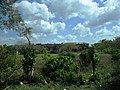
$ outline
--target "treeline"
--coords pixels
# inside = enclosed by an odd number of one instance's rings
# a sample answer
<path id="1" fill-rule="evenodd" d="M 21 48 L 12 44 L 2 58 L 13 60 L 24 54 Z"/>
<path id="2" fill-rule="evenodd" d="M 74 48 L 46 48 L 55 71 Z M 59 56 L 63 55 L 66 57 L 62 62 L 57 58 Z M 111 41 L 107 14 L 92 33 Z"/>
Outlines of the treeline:
<path id="1" fill-rule="evenodd" d="M 46 48 L 47 49 L 49 53 L 54 53 L 69 52 L 79 52 L 85 49 L 89 48 L 89 43 L 63 43 L 59 44 L 32 44 L 32 46 L 35 50 L 36 55 L 37 54 L 40 54 L 44 52 L 42 51 Z M 100 41 L 99 42 L 92 45 L 93 46 L 94 46 L 96 50 L 102 53 L 106 53 L 111 54 L 112 52 L 117 50 L 120 49 L 120 37 L 118 37 L 113 40 L 108 40 L 104 39 Z M 25 45 L 11 45 L 7 47 L 11 48 L 10 47 L 13 49 L 14 48 L 16 52 L 20 53 L 22 49 L 22 48 L 27 47 L 26 43 Z M 2 46 L 1 44 L 0 48 Z"/>
<path id="2" fill-rule="evenodd" d="M 32 49 L 35 49 L 35 53 L 38 54 L 39 54 L 43 53 L 44 49 L 48 49 L 46 50 L 50 53 L 54 53 L 69 52 L 79 52 L 85 49 L 89 48 L 89 44 L 87 43 L 75 44 L 77 43 L 63 43 L 61 44 L 34 44 L 30 45 L 34 48 Z M 12 47 L 10 48 L 15 49 L 16 52 L 20 54 L 21 54 L 22 48 L 24 48 L 28 46 L 26 45 L 12 45 L 7 47 Z"/>
<path id="3" fill-rule="evenodd" d="M 113 40 L 108 40 L 104 39 L 100 41 L 99 42 L 94 44 L 94 46 L 96 49 L 98 51 L 102 53 L 113 54 L 113 52 L 118 51 L 120 50 L 120 37 L 117 37 Z"/>
<path id="4" fill-rule="evenodd" d="M 37 54 L 39 54 L 43 53 L 43 50 L 46 49 L 47 49 L 49 53 L 54 53 L 69 52 L 79 52 L 85 49 L 88 49 L 89 47 L 89 43 L 62 43 L 60 44 L 32 44 L 32 46 L 35 50 L 36 55 Z M 102 53 L 106 53 L 111 54 L 112 52 L 120 49 L 120 37 L 118 37 L 113 40 L 108 40 L 104 39 L 100 41 L 99 42 L 92 45 L 93 46 L 94 46 L 96 50 Z M 27 47 L 27 45 L 25 44 L 23 45 L 11 45 L 7 47 L 11 48 L 16 50 L 15 51 L 19 53 L 20 55 L 20 52 L 23 50 L 21 49 Z M 0 45 L 0 47 L 4 46 L 5 45 Z"/>

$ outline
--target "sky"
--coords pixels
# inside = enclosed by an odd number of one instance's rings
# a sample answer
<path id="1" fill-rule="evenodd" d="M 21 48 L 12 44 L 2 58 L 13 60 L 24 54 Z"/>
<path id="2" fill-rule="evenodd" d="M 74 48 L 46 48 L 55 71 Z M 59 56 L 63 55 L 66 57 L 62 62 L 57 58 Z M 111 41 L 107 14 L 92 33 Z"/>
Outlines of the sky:
<path id="1" fill-rule="evenodd" d="M 32 36 L 31 40 L 33 44 L 40 43 L 53 43 L 51 44 L 58 43 L 70 43 L 72 42 L 77 43 L 81 43 L 86 42 L 91 44 L 96 43 L 103 39 L 112 40 L 116 39 L 115 38 L 120 36 L 120 0 L 19 0 L 19 1 L 15 3 L 15 6 L 19 11 L 21 15 L 28 27 L 32 27 Z M 26 43 L 27 40 L 23 37 L 18 36 L 17 32 L 16 32 L 9 30 L 0 30 L 0 44 L 17 44 Z"/>

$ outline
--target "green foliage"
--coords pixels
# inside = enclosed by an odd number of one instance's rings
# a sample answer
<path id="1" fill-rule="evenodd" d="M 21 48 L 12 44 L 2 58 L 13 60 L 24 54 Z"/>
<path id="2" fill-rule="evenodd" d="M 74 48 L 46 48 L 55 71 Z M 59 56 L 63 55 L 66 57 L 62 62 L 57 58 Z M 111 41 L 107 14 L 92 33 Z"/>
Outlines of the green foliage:
<path id="1" fill-rule="evenodd" d="M 0 49 L 0 87 L 5 85 L 2 84 L 5 83 L 3 84 L 8 84 L 6 83 L 13 79 L 12 77 L 13 75 L 12 76 L 13 73 L 16 69 L 16 53 L 14 48 L 9 46 L 3 45 L 5 46 L 1 46 Z"/>
<path id="2" fill-rule="evenodd" d="M 92 70 L 95 71 L 96 66 L 99 61 L 98 55 L 93 47 L 90 47 L 90 48 L 82 51 L 79 56 L 80 60 L 80 64 L 82 65 L 80 65 L 82 69 L 89 66 L 92 61 Z"/>
<path id="3" fill-rule="evenodd" d="M 67 85 L 71 84 L 75 84 L 79 85 L 83 83 L 82 80 L 82 76 L 80 74 L 79 69 L 79 65 L 77 65 L 77 63 L 69 56 L 63 56 L 59 55 L 58 57 L 53 57 L 55 58 L 50 57 L 46 63 L 45 67 L 43 69 L 43 76 L 46 78 L 47 82 L 51 82 L 65 84 L 69 84 Z"/>
<path id="4" fill-rule="evenodd" d="M 101 80 L 97 83 L 97 85 L 96 89 L 99 90 L 119 90 L 120 86 L 119 87 L 120 83 L 120 64 L 119 66 L 120 60 L 120 54 L 119 49 L 115 49 L 117 50 L 113 50 L 112 53 L 111 62 L 108 62 L 112 65 L 107 64 L 107 65 L 108 66 L 104 67 L 104 72 L 103 72 L 101 77 L 100 75 Z M 106 68 L 106 67 L 111 68 L 110 70 Z M 101 73 L 100 71 L 99 74 Z"/>
<path id="5" fill-rule="evenodd" d="M 73 59 L 75 59 L 76 56 L 77 55 L 72 52 L 63 52 L 58 55 L 64 56 L 68 56 L 72 58 Z"/>
<path id="6" fill-rule="evenodd" d="M 94 46 L 96 49 L 98 51 L 103 53 L 108 52 L 112 49 L 110 48 L 114 48 L 114 42 L 110 40 L 102 39 L 104 40 L 99 41 L 99 43 L 95 43 Z M 109 49 L 110 49 L 110 50 L 109 51 Z"/>
<path id="7" fill-rule="evenodd" d="M 96 89 L 99 90 L 119 90 L 120 86 L 119 87 L 120 83 L 120 77 L 119 79 L 120 75 L 120 71 L 119 73 L 117 72 L 116 71 L 113 67 L 113 70 L 108 73 L 104 72 L 105 76 L 104 74 L 103 80 L 102 78 L 97 84 Z M 116 68 L 119 70 L 120 68 Z"/>
<path id="8" fill-rule="evenodd" d="M 112 42 L 112 40 L 108 40 L 104 39 L 99 42 L 100 43 L 95 43 L 94 46 L 97 50 L 98 51 L 102 53 L 112 54 L 118 49 L 120 49 L 120 37 L 116 37 Z"/>
<path id="9" fill-rule="evenodd" d="M 113 70 L 112 75 L 114 78 L 115 76 L 120 77 L 120 64 L 119 66 L 120 62 L 120 51 L 117 52 L 113 54 L 112 55 L 112 59 L 111 57 L 112 61 L 112 66 Z"/>
<path id="10" fill-rule="evenodd" d="M 48 48 L 44 48 L 42 52 L 43 54 L 42 58 L 44 59 L 42 60 L 46 60 L 45 61 L 49 59 L 50 55 L 47 49 Z"/>
<path id="11" fill-rule="evenodd" d="M 79 46 L 80 45 L 78 45 L 74 43 L 64 43 L 62 44 L 61 44 L 59 48 L 59 52 L 68 52 L 77 51 L 77 50 Z"/>
<path id="12" fill-rule="evenodd" d="M 20 29 L 19 26 L 21 21 L 22 23 L 23 21 L 20 15 L 14 6 L 14 3 L 18 0 L 10 0 L 12 1 L 6 0 L 0 0 L 0 27 L 2 30 L 5 29 L 12 29 L 16 31 Z"/>
<path id="13" fill-rule="evenodd" d="M 106 48 L 102 51 L 107 54 L 112 54 L 117 50 L 115 48 L 107 47 L 109 48 Z"/>
<path id="14" fill-rule="evenodd" d="M 120 83 L 120 78 L 116 77 L 106 76 L 96 87 L 97 90 L 119 90 L 120 89 L 120 85 L 119 87 Z"/>
<path id="15" fill-rule="evenodd" d="M 35 61 L 35 58 L 36 58 L 35 51 L 33 48 L 23 48 L 22 52 L 21 52 L 23 55 L 24 56 L 24 59 L 22 60 L 22 66 L 23 66 L 23 69 L 26 75 L 26 76 L 29 76 L 29 74 L 32 72 Z M 31 75 L 30 76 L 31 76 Z"/>
<path id="16" fill-rule="evenodd" d="M 7 88 L 6 90 L 93 90 L 93 89 L 87 86 L 79 87 L 78 87 L 75 85 L 68 86 L 64 86 L 57 84 L 54 85 L 48 84 L 44 85 L 33 85 L 35 86 L 31 85 L 19 85 L 12 87 Z"/>
<path id="17" fill-rule="evenodd" d="M 14 67 L 15 65 L 15 57 L 16 59 L 15 50 L 14 49 L 6 46 L 4 46 L 0 48 L 0 70 L 4 70 L 9 67 Z M 12 51 L 12 49 L 13 49 L 13 50 Z"/>
<path id="18" fill-rule="evenodd" d="M 45 80 L 43 76 L 42 77 L 41 73 L 37 73 L 35 72 L 32 79 L 32 83 L 36 84 L 34 85 L 41 84 L 45 84 Z"/>
<path id="19" fill-rule="evenodd" d="M 85 50 L 83 50 L 80 54 L 79 56 L 80 60 L 80 64 L 82 65 L 80 65 L 82 69 L 85 67 L 89 66 L 91 61 L 90 58 L 89 54 L 89 50 L 87 49 Z"/>
<path id="20" fill-rule="evenodd" d="M 99 61 L 98 55 L 95 50 L 94 47 L 89 47 L 89 49 L 84 50 L 80 53 L 79 58 L 80 58 L 80 62 L 81 72 L 83 70 L 87 70 L 85 69 L 90 68 L 90 64 L 92 67 L 92 74 L 89 78 L 89 81 L 91 81 L 95 82 L 99 79 L 96 73 L 95 74 L 97 66 L 97 65 Z"/>

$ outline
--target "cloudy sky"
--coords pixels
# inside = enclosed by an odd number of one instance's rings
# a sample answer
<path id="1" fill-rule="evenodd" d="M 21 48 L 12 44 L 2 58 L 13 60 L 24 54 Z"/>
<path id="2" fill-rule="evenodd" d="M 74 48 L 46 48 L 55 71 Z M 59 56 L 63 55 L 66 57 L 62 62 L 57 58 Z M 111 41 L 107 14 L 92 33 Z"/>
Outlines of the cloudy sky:
<path id="1" fill-rule="evenodd" d="M 95 43 L 103 39 L 113 40 L 116 37 L 120 36 L 120 0 L 19 0 L 15 5 L 18 9 L 20 11 L 21 15 L 27 24 L 27 26 L 32 27 L 32 43 L 58 43 L 71 42 L 75 42 L 79 43 L 82 42 Z M 19 37 L 16 32 L 3 30 L 5 31 L 0 30 L 0 44 L 15 44 L 22 43 L 26 42 L 24 38 L 25 37 Z"/>

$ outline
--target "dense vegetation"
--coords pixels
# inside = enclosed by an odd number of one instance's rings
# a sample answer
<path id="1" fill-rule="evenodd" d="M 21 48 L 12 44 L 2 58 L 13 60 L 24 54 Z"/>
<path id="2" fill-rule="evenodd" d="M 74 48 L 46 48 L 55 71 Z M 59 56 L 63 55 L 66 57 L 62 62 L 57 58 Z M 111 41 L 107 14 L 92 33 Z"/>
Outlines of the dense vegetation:
<path id="1" fill-rule="evenodd" d="M 18 53 L 16 47 L 16 46 L 8 46 L 6 45 L 0 46 L 0 85 L 1 89 L 6 88 L 13 89 L 18 87 L 23 88 L 29 88 L 29 85 L 36 85 L 32 87 L 34 88 L 32 89 L 37 88 L 40 90 L 44 90 L 43 89 L 41 89 L 46 87 L 46 90 L 52 88 L 67 88 L 70 90 L 72 90 L 69 88 L 73 88 L 73 90 L 85 89 L 86 90 L 91 90 L 95 89 L 100 90 L 111 90 L 116 89 L 114 90 L 119 90 L 120 86 L 119 87 L 120 81 L 120 64 L 119 66 L 120 60 L 120 50 L 118 45 L 119 41 L 119 38 L 114 39 L 116 40 L 111 41 L 107 40 L 103 40 L 98 43 L 94 44 L 91 46 L 80 51 L 74 51 L 76 52 L 70 51 L 62 51 L 64 52 L 59 51 L 56 53 L 52 53 L 45 48 L 43 49 L 41 53 L 35 52 L 35 51 L 40 48 L 35 49 L 36 45 L 35 46 L 31 46 L 31 49 L 26 47 L 25 45 L 20 46 L 22 45 L 17 46 L 17 48 L 21 48 L 18 50 L 22 50 Z M 22 84 L 26 86 L 18 86 Z M 71 87 L 69 86 L 72 85 Z"/>

